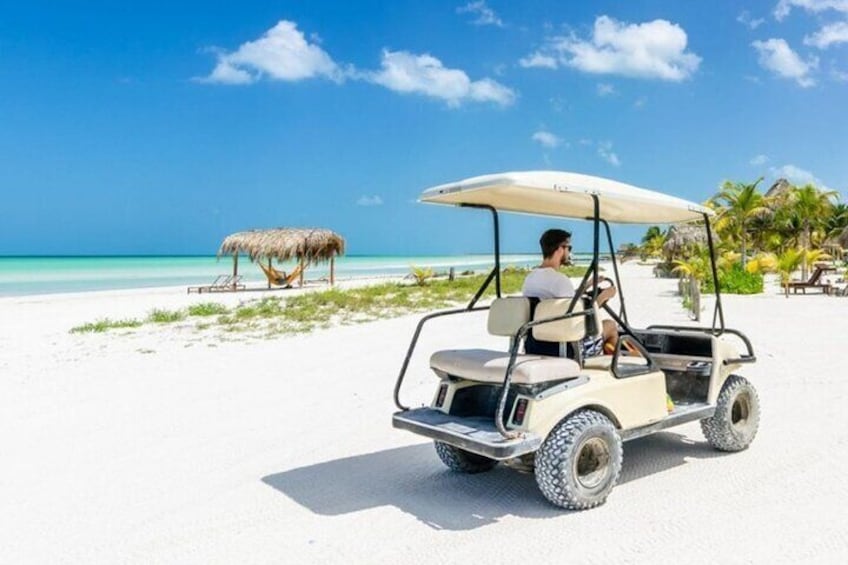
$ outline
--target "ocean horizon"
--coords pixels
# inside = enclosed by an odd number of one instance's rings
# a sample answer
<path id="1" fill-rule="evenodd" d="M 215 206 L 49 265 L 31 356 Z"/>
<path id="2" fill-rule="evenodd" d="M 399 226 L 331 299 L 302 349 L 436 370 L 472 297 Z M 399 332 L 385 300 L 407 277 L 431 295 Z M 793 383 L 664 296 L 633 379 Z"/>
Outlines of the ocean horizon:
<path id="1" fill-rule="evenodd" d="M 0 256 L 0 296 L 14 296 L 209 284 L 219 275 L 232 274 L 233 262 L 231 256 L 199 255 L 127 255 L 31 256 Z M 452 267 L 458 272 L 470 270 L 477 272 L 489 271 L 494 265 L 492 254 L 469 254 L 465 255 L 350 255 L 337 258 L 335 264 L 336 280 L 377 277 L 402 276 L 409 273 L 412 267 L 428 267 L 437 272 L 446 272 Z M 244 283 L 250 286 L 260 286 L 267 281 L 259 267 L 245 256 L 239 256 L 239 272 Z M 539 254 L 501 254 L 501 265 L 529 267 L 539 263 Z M 329 278 L 329 263 L 311 265 L 306 272 L 307 280 Z M 294 261 L 275 263 L 275 267 L 289 272 L 295 265 Z M 577 253 L 574 258 L 577 263 L 589 262 L 591 254 Z"/>

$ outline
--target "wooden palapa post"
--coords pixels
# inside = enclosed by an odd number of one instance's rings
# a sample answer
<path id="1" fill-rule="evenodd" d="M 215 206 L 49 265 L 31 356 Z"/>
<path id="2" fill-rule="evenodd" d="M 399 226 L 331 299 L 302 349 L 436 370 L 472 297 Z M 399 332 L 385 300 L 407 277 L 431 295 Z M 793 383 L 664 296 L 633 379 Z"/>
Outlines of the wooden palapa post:
<path id="1" fill-rule="evenodd" d="M 334 284 L 334 254 L 330 259 L 330 285 L 333 286 Z"/>
<path id="2" fill-rule="evenodd" d="M 237 250 L 234 254 L 233 276 L 232 283 L 233 287 L 235 288 L 237 284 L 238 266 L 238 252 Z"/>
<path id="3" fill-rule="evenodd" d="M 304 267 L 305 269 L 304 260 L 304 256 L 300 256 L 300 265 L 299 282 L 299 286 L 303 288 L 304 282 Z"/>

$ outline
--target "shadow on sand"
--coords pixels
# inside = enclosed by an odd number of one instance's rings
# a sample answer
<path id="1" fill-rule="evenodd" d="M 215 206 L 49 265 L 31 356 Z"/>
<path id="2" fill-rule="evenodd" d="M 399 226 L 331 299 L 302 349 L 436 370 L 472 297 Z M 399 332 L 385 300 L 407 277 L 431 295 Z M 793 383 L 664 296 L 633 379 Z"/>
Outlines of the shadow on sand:
<path id="1" fill-rule="evenodd" d="M 469 530 L 490 524 L 507 515 L 529 518 L 554 518 L 568 512 L 550 505 L 539 492 L 532 474 L 522 473 L 500 465 L 490 472 L 474 475 L 466 475 L 449 471 L 440 463 L 431 444 L 424 444 L 398 448 L 330 461 L 266 476 L 262 481 L 316 514 L 335 516 L 386 505 L 393 506 L 413 516 L 434 529 Z M 701 459 L 720 456 L 704 442 L 694 442 L 684 436 L 663 432 L 625 444 L 625 457 L 619 485 L 685 464 L 690 458 Z"/>

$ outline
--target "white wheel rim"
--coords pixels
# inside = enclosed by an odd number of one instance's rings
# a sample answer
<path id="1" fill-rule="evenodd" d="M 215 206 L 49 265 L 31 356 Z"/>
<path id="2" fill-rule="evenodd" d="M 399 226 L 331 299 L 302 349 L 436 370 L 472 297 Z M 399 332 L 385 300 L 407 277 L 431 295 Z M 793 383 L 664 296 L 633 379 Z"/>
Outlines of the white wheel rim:
<path id="1" fill-rule="evenodd" d="M 597 437 L 586 439 L 579 447 L 573 463 L 573 472 L 578 483 L 586 489 L 595 489 L 604 482 L 609 473 L 611 456 L 609 446 L 604 439 Z"/>

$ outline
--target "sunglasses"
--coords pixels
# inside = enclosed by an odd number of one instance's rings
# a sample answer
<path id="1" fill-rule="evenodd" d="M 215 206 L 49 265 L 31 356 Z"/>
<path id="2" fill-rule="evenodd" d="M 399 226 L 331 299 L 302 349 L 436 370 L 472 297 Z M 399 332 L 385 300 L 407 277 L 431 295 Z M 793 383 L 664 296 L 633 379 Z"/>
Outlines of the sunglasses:
<path id="1" fill-rule="evenodd" d="M 570 252 L 572 251 L 572 245 L 570 244 L 563 244 L 559 247 L 566 249 Z"/>

